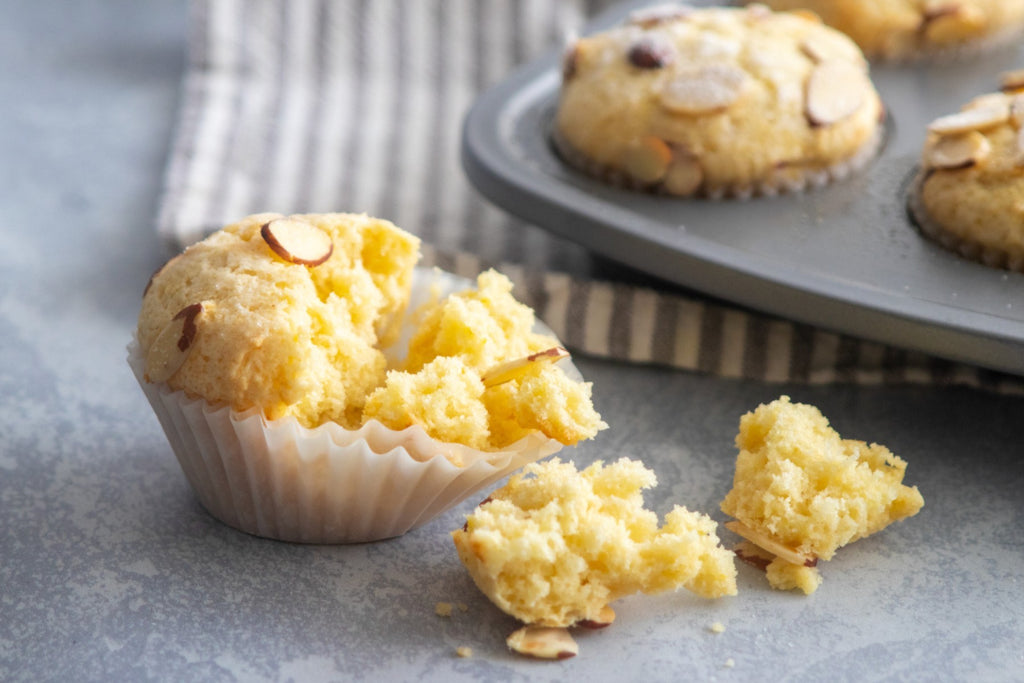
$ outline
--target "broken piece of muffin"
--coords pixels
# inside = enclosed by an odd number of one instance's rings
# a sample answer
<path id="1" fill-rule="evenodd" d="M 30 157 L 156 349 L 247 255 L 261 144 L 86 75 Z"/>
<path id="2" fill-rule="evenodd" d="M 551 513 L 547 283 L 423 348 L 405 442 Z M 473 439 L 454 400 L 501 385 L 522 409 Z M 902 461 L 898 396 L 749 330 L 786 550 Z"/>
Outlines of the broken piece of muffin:
<path id="1" fill-rule="evenodd" d="M 643 508 L 642 490 L 656 485 L 656 474 L 638 461 L 624 458 L 608 465 L 599 461 L 579 472 L 573 463 L 555 460 L 530 464 L 468 515 L 466 525 L 452 534 L 460 558 L 481 591 L 502 610 L 529 625 L 509 643 L 530 643 L 544 628 L 610 624 L 614 616 L 609 604 L 619 598 L 639 592 L 653 594 L 684 587 L 705 598 L 736 594 L 736 571 L 732 553 L 720 546 L 715 522 L 708 516 L 677 506 L 666 515 L 664 525 L 659 528 L 657 514 Z M 569 651 L 560 645 L 540 651 L 563 653 Z"/>
<path id="2" fill-rule="evenodd" d="M 808 404 L 792 403 L 786 395 L 768 404 L 763 404 L 741 418 L 736 443 L 739 450 L 732 488 L 721 504 L 722 511 L 736 519 L 724 525 L 748 541 L 737 548 L 738 557 L 765 568 L 771 586 L 783 590 L 798 588 L 809 595 L 821 584 L 816 562 L 831 559 L 839 548 L 883 529 L 893 522 L 916 514 L 925 503 L 917 488 L 902 484 L 907 463 L 881 445 L 841 438 L 818 409 Z"/>

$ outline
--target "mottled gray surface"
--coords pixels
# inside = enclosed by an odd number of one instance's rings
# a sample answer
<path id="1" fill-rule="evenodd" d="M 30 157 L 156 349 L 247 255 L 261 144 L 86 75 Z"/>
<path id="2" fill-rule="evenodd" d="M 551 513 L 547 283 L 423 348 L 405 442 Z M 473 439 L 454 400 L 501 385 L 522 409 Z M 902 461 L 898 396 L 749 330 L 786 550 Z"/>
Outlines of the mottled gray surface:
<path id="1" fill-rule="evenodd" d="M 595 382 L 597 404 L 612 427 L 596 441 L 566 454 L 582 463 L 631 454 L 655 468 L 662 482 L 647 499 L 662 514 L 674 501 L 714 513 L 729 484 L 737 417 L 782 392 L 819 406 L 844 435 L 882 442 L 910 461 L 908 481 L 920 486 L 927 504 L 919 516 L 849 547 L 823 567 L 824 586 L 812 597 L 770 591 L 755 570 L 740 566 L 739 596 L 709 603 L 684 593 L 621 601 L 615 626 L 579 637 L 581 656 L 561 664 L 525 661 L 507 654 L 502 639 L 516 625 L 479 595 L 459 565 L 446 533 L 460 525 L 468 504 L 399 540 L 353 547 L 299 547 L 245 536 L 214 521 L 198 507 L 124 360 L 142 286 L 162 258 L 151 228 L 183 64 L 183 2 L 19 3 L 7 7 L 0 28 L 0 199 L 3 246 L 0 256 L 0 680 L 565 680 L 1024 680 L 1024 495 L 1024 399 L 957 389 L 775 386 L 577 359 L 581 371 Z M 433 614 L 437 601 L 464 602 L 469 608 L 446 619 Z M 471 660 L 454 657 L 460 644 L 474 648 Z M 721 635 L 707 630 L 714 621 L 726 625 Z"/>

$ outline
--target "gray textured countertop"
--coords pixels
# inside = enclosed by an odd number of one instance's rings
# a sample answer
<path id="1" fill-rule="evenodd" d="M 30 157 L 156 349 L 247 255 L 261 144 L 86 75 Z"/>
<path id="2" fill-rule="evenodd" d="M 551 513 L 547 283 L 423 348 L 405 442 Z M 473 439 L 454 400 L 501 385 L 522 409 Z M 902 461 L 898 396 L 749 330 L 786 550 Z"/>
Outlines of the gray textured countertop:
<path id="1" fill-rule="evenodd" d="M 661 483 L 646 499 L 661 514 L 676 502 L 714 514 L 730 482 L 738 417 L 782 393 L 819 406 L 844 436 L 883 443 L 910 462 L 907 481 L 920 487 L 927 504 L 918 516 L 847 548 L 823 567 L 824 584 L 812 597 L 771 591 L 754 569 L 740 564 L 739 596 L 711 602 L 684 593 L 618 602 L 615 626 L 579 637 L 581 656 L 561 663 L 528 661 L 508 654 L 503 639 L 516 625 L 485 600 L 462 570 L 448 537 L 470 507 L 469 502 L 402 538 L 368 545 L 327 547 L 289 545 L 246 536 L 213 520 L 197 504 L 124 360 L 142 288 L 163 257 L 152 228 L 184 59 L 184 2 L 19 3 L 8 8 L 0 28 L 0 163 L 3 248 L 0 254 L 0 680 L 564 680 L 1024 680 L 1024 419 L 1024 399 L 955 388 L 771 385 L 576 358 L 578 367 L 595 385 L 595 402 L 612 428 L 582 447 L 562 453 L 582 464 L 629 454 L 655 468 Z M 448 619 L 434 615 L 436 602 L 466 603 Z M 473 658 L 456 658 L 457 646 L 471 646 Z"/>

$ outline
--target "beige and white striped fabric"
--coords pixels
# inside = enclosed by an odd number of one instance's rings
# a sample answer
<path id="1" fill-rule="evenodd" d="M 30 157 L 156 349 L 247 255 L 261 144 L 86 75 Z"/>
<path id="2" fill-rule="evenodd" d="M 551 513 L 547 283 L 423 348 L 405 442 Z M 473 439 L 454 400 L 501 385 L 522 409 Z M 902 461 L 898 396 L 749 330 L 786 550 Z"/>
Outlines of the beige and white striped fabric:
<path id="1" fill-rule="evenodd" d="M 196 0 L 191 5 L 187 72 L 158 221 L 158 230 L 171 251 L 180 249 L 225 224 L 253 212 L 363 212 L 389 219 L 427 242 L 426 261 L 470 278 L 485 267 L 497 267 L 517 282 L 517 291 L 576 353 L 763 381 L 964 384 L 992 390 L 1024 393 L 1024 380 L 896 349 L 765 316 L 660 285 L 643 284 L 576 246 L 520 221 L 485 203 L 467 182 L 458 163 L 461 120 L 476 95 L 520 65 L 563 43 L 564 36 L 578 29 L 608 2 L 604 0 Z"/>

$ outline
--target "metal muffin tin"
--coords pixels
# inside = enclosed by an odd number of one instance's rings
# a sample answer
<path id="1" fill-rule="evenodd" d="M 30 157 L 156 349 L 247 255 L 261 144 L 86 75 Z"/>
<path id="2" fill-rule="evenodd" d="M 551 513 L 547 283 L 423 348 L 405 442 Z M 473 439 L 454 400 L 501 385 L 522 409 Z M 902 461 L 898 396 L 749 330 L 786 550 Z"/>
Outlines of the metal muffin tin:
<path id="1" fill-rule="evenodd" d="M 663 279 L 775 315 L 859 337 L 1016 374 L 1024 374 L 1024 276 L 968 261 L 921 236 L 907 215 L 907 191 L 916 170 L 927 123 L 941 115 L 955 112 L 973 96 L 998 90 L 1000 72 L 1024 66 L 1024 46 L 1018 43 L 986 54 L 938 64 L 872 65 L 872 78 L 889 110 L 883 150 L 866 168 L 839 182 L 800 194 L 742 200 L 683 199 L 645 194 L 608 186 L 565 165 L 551 148 L 550 135 L 560 84 L 561 51 L 555 49 L 480 96 L 464 119 L 461 161 L 470 180 L 485 197 L 507 211 L 604 256 Z M 614 5 L 583 30 L 585 34 L 612 27 L 648 1 Z"/>

